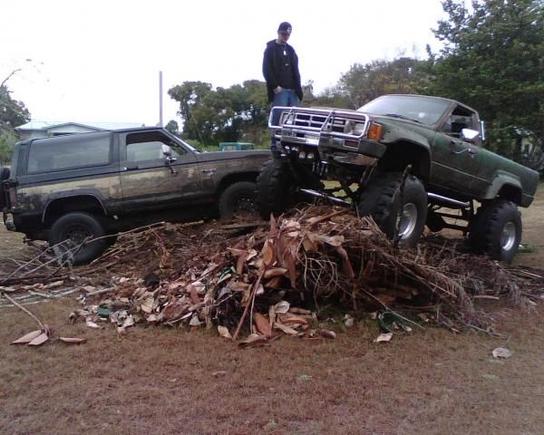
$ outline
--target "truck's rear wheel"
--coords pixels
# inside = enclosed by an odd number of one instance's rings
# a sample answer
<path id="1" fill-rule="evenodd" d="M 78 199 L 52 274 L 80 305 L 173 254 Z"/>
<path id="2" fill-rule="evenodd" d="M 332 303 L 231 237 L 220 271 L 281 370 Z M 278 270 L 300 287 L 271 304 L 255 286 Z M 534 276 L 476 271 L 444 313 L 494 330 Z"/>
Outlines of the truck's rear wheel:
<path id="1" fill-rule="evenodd" d="M 513 202 L 505 200 L 497 200 L 482 206 L 478 211 L 470 223 L 468 240 L 471 247 L 476 253 L 486 254 L 494 259 L 510 263 L 518 250 L 522 234 L 522 228 L 521 215 L 517 207 Z"/>
<path id="2" fill-rule="evenodd" d="M 98 220 L 93 215 L 82 212 L 73 212 L 64 215 L 57 219 L 52 226 L 50 231 L 49 242 L 50 246 L 54 247 L 54 252 L 62 263 L 68 262 L 74 265 L 78 265 L 87 263 L 98 257 L 108 247 L 108 243 L 106 239 L 101 239 L 88 243 L 84 243 L 85 241 L 104 236 L 105 232 L 103 227 Z"/>
<path id="3" fill-rule="evenodd" d="M 427 196 L 424 186 L 416 176 L 408 175 L 403 186 L 403 173 L 388 173 L 376 174 L 362 192 L 358 207 L 358 211 L 361 216 L 371 216 L 386 235 L 390 238 L 398 237 L 402 245 L 411 247 L 416 245 L 424 229 L 427 215 Z"/>
<path id="4" fill-rule="evenodd" d="M 268 219 L 271 214 L 279 214 L 285 211 L 294 201 L 296 187 L 288 163 L 279 159 L 273 159 L 268 161 L 264 164 L 256 181 L 256 200 L 258 211 L 264 219 Z"/>
<path id="5" fill-rule="evenodd" d="M 221 219 L 229 219 L 237 215 L 244 216 L 249 216 L 256 213 L 255 191 L 256 187 L 255 183 L 247 181 L 240 181 L 232 184 L 225 189 L 222 193 L 219 200 L 219 211 Z"/>

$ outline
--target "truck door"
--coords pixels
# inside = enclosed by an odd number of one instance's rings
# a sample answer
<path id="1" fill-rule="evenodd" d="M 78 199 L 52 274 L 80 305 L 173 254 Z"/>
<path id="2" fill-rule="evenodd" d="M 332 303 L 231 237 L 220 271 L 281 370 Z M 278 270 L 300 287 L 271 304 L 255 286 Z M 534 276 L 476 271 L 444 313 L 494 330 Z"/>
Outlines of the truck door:
<path id="1" fill-rule="evenodd" d="M 198 170 L 198 163 L 193 153 L 182 147 L 159 130 L 128 133 L 120 134 L 121 168 L 121 185 L 124 209 L 128 212 L 135 209 L 157 209 L 178 206 L 189 201 L 201 191 L 201 185 L 200 174 Z M 164 152 L 165 146 L 172 150 L 172 163 L 168 165 Z"/>
<path id="2" fill-rule="evenodd" d="M 479 156 L 482 150 L 480 137 L 470 142 L 464 139 L 461 133 L 463 129 L 480 130 L 477 113 L 464 106 L 456 105 L 436 134 L 433 145 L 433 172 L 437 184 L 447 189 L 471 196 L 478 196 L 484 189 L 488 182 L 480 173 L 481 160 Z"/>

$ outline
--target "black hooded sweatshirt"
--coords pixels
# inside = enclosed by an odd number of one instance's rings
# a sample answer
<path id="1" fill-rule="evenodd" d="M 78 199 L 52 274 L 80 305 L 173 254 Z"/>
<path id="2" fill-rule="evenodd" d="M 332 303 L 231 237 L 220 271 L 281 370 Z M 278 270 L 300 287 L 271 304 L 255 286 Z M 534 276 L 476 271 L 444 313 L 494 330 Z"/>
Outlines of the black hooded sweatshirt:
<path id="1" fill-rule="evenodd" d="M 303 96 L 300 79 L 300 75 L 298 67 L 298 58 L 293 47 L 288 44 L 278 44 L 275 39 L 268 42 L 264 52 L 263 65 L 263 74 L 267 84 L 268 98 L 269 102 L 273 102 L 274 94 L 273 90 L 278 86 L 287 89 L 293 89 L 300 100 L 302 100 Z"/>

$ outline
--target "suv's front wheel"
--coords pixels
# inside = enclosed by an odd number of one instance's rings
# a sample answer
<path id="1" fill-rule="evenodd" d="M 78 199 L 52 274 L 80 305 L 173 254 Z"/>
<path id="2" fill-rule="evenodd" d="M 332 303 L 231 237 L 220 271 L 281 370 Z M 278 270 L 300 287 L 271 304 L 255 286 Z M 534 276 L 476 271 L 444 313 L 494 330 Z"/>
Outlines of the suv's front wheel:
<path id="1" fill-rule="evenodd" d="M 62 216 L 55 221 L 50 230 L 49 239 L 49 245 L 53 247 L 55 253 L 61 262 L 68 262 L 74 265 L 86 264 L 101 255 L 108 246 L 107 238 L 96 240 L 89 243 L 88 241 L 105 235 L 105 230 L 97 218 L 90 214 L 83 212 L 72 212 Z"/>
<path id="2" fill-rule="evenodd" d="M 412 247 L 416 245 L 424 229 L 427 216 L 427 194 L 421 181 L 416 176 L 408 175 L 403 184 L 403 173 L 393 172 L 395 173 L 382 173 L 376 174 L 362 192 L 358 208 L 360 216 L 371 216 L 386 235 L 390 238 L 398 237 L 403 246 Z"/>

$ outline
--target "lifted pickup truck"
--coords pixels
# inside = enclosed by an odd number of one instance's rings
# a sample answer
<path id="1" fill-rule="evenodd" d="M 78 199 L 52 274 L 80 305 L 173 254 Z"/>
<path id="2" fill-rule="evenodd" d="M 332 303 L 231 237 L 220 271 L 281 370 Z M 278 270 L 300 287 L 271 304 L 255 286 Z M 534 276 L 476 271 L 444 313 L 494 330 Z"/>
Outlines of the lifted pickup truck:
<path id="1" fill-rule="evenodd" d="M 155 220 L 174 220 L 215 215 L 228 218 L 239 211 L 254 206 L 255 180 L 263 163 L 271 154 L 266 151 L 246 151 L 201 153 L 160 127 L 135 129 L 62 136 L 45 139 L 34 139 L 16 144 L 10 171 L 4 169 L 2 173 L 0 203 L 5 225 L 9 230 L 21 232 L 31 239 L 48 240 L 52 246 L 66 240 L 81 245 L 84 240 L 99 237 Z M 74 264 L 89 262 L 103 252 L 115 237 L 111 237 L 84 244 L 72 259 Z"/>
<path id="2" fill-rule="evenodd" d="M 415 95 L 386 95 L 374 100 L 357 110 L 319 108 L 275 107 L 270 114 L 269 125 L 276 142 L 275 158 L 265 165 L 257 181 L 257 200 L 262 216 L 282 212 L 302 193 L 327 198 L 334 202 L 356 207 L 361 216 L 370 215 L 388 236 L 410 247 L 416 244 L 426 225 L 433 231 L 449 228 L 463 230 L 474 250 L 507 262 L 512 260 L 521 239 L 522 225 L 518 206 L 528 207 L 533 200 L 539 177 L 537 172 L 498 155 L 482 147 L 484 127 L 476 111 L 458 102 L 444 98 Z M 326 180 L 335 180 L 340 187 L 326 189 Z"/>

